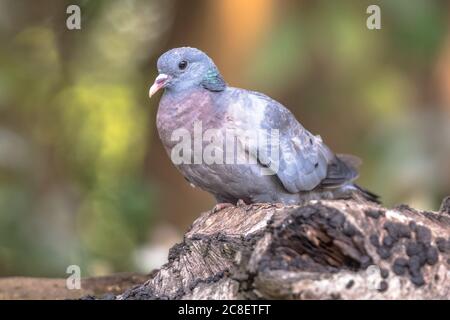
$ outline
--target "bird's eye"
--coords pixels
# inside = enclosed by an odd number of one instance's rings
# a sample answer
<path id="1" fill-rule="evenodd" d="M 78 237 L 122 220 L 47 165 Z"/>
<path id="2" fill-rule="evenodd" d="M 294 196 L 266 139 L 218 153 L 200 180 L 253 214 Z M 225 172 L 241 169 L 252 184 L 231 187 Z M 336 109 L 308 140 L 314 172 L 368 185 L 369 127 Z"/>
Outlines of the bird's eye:
<path id="1" fill-rule="evenodd" d="M 183 60 L 180 62 L 179 62 L 178 66 L 180 70 L 184 70 L 187 66 L 188 65 L 187 61 Z"/>

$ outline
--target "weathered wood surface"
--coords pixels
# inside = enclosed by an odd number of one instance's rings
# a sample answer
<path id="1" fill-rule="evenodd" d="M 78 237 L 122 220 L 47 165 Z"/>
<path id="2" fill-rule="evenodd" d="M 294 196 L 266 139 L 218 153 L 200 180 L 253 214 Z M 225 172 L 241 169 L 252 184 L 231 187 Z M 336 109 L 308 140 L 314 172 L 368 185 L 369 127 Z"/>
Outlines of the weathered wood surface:
<path id="1" fill-rule="evenodd" d="M 375 204 L 359 200 L 313 201 L 302 206 L 289 206 L 266 204 L 244 205 L 226 208 L 216 212 L 206 212 L 194 222 L 190 230 L 185 234 L 184 241 L 170 249 L 169 262 L 156 272 L 150 280 L 119 295 L 118 299 L 345 299 L 450 299 L 450 216 L 447 198 L 441 207 L 442 212 L 421 212 L 404 205 L 393 209 L 387 209 Z"/>
<path id="2" fill-rule="evenodd" d="M 82 297 L 93 296 L 104 299 L 112 298 L 116 295 L 135 285 L 145 282 L 151 275 L 144 275 L 132 273 L 118 273 L 109 276 L 92 277 L 81 279 L 81 290 L 69 290 L 66 285 L 66 279 L 54 278 L 9 277 L 0 278 L 0 300 L 43 300 L 78 299 Z"/>

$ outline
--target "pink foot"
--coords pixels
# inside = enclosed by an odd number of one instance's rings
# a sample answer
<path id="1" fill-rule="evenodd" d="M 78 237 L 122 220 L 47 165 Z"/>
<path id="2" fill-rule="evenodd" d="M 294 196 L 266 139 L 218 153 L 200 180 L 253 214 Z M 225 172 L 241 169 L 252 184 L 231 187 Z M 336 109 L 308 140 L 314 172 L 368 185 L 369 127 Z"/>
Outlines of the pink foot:
<path id="1" fill-rule="evenodd" d="M 211 211 L 213 212 L 211 213 L 217 213 L 217 212 L 222 210 L 226 208 L 234 206 L 232 203 L 217 203 L 213 208 Z"/>

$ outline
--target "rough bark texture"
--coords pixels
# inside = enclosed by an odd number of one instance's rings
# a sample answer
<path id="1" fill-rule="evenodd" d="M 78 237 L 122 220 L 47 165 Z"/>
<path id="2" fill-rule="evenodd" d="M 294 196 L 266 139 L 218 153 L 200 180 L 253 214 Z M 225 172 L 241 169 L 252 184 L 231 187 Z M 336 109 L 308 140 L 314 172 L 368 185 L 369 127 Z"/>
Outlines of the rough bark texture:
<path id="1" fill-rule="evenodd" d="M 104 277 L 82 279 L 82 290 L 66 290 L 65 279 L 9 278 L 0 279 L 0 299 L 62 299 L 66 298 L 135 299 L 450 299 L 450 196 L 443 201 L 440 212 L 425 212 L 415 210 L 405 205 L 389 209 L 361 200 L 313 201 L 301 206 L 288 206 L 268 204 L 242 205 L 204 213 L 194 223 L 184 237 L 184 241 L 170 250 L 168 263 L 148 275 L 120 274 Z"/>
<path id="2" fill-rule="evenodd" d="M 115 298 L 122 299 L 350 299 L 448 299 L 450 295 L 450 220 L 449 199 L 445 199 L 440 212 L 421 212 L 404 205 L 390 210 L 366 201 L 345 200 L 313 202 L 300 206 L 289 206 L 266 204 L 244 205 L 226 208 L 217 212 L 206 212 L 194 222 L 190 230 L 185 234 L 184 241 L 170 250 L 168 263 L 154 273 L 148 281 L 124 292 Z"/>

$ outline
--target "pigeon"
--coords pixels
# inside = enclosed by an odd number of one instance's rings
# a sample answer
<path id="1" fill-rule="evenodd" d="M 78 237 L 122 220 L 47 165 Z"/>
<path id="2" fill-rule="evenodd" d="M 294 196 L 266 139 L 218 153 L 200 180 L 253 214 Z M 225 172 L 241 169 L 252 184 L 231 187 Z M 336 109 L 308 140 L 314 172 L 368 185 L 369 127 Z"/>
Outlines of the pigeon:
<path id="1" fill-rule="evenodd" d="M 169 50 L 160 56 L 157 62 L 158 75 L 149 90 L 150 99 L 159 89 L 164 89 L 159 105 L 156 117 L 157 130 L 161 141 L 176 167 L 190 184 L 212 194 L 219 205 L 223 204 L 282 203 L 287 205 L 304 203 L 311 200 L 361 198 L 378 203 L 378 196 L 366 190 L 354 183 L 358 176 L 359 158 L 348 155 L 334 154 L 323 142 L 320 136 L 312 134 L 303 127 L 289 110 L 280 103 L 262 93 L 228 86 L 212 59 L 199 49 L 188 47 L 181 47 Z M 210 159 L 204 155 L 212 156 L 214 161 Z"/>

